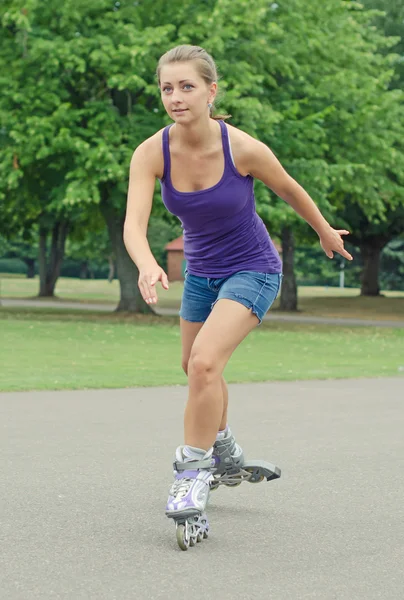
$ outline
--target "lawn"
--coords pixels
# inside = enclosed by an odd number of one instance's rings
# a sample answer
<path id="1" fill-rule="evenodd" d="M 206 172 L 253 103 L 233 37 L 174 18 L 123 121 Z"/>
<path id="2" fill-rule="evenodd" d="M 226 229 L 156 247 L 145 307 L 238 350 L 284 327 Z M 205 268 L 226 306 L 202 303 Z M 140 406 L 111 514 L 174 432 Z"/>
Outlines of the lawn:
<path id="1" fill-rule="evenodd" d="M 180 367 L 180 333 L 177 318 L 166 318 L 108 314 L 39 309 L 26 310 L 1 308 L 0 313 L 1 342 L 0 347 L 0 391 L 59 389 L 111 388 L 186 384 L 186 378 Z M 332 327 L 272 322 L 267 322 L 253 332 L 237 349 L 225 371 L 226 379 L 231 382 L 394 376 L 404 372 L 404 329 Z"/>
<path id="2" fill-rule="evenodd" d="M 299 287 L 299 309 L 301 314 L 311 316 L 377 319 L 398 320 L 404 320 L 404 292 L 383 292 L 383 297 L 359 297 L 359 289 L 347 288 L 318 287 Z M 79 303 L 105 303 L 115 307 L 119 299 L 119 283 L 115 280 L 110 283 L 104 280 L 83 280 L 63 277 L 58 280 L 56 288 L 56 295 L 58 300 L 75 301 Z M 39 283 L 38 278 L 30 279 L 0 275 L 0 297 L 7 298 L 34 298 L 38 292 Z M 172 282 L 169 290 L 165 291 L 158 287 L 159 301 L 157 308 L 178 310 L 183 287 L 182 282 Z M 274 305 L 273 310 L 279 311 L 279 298 Z"/>

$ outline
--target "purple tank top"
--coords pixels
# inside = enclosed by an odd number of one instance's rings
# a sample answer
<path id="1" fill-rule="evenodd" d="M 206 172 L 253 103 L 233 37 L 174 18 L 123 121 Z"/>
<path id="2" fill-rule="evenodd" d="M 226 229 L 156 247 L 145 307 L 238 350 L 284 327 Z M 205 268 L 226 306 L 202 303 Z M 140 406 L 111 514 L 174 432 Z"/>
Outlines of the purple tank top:
<path id="1" fill-rule="evenodd" d="M 162 198 L 166 208 L 180 220 L 183 228 L 184 252 L 188 272 L 194 275 L 213 278 L 226 277 L 236 272 L 246 270 L 267 273 L 281 273 L 283 264 L 262 220 L 256 213 L 254 192 L 253 188 L 254 180 L 252 176 L 242 176 L 237 170 L 232 159 L 227 127 L 223 121 L 219 121 L 221 129 L 224 158 L 224 172 L 219 182 L 210 188 L 191 192 L 179 192 L 173 187 L 170 174 L 171 168 L 169 144 L 169 133 L 170 125 L 163 130 L 164 173 L 161 180 Z"/>

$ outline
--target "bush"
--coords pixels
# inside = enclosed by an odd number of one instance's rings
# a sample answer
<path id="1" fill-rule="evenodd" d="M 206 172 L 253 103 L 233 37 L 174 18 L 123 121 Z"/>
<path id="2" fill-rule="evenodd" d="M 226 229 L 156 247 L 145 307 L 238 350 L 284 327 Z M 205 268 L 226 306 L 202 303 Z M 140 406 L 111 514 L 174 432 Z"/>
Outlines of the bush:
<path id="1" fill-rule="evenodd" d="M 402 239 L 390 242 L 385 248 L 382 254 L 381 263 L 381 271 L 380 284 L 382 289 L 389 290 L 395 290 L 404 291 L 404 242 Z"/>
<path id="2" fill-rule="evenodd" d="M 353 254 L 355 259 L 353 262 L 347 261 L 338 255 L 331 260 L 326 256 L 321 248 L 309 247 L 301 247 L 296 249 L 295 254 L 295 272 L 298 285 L 311 286 L 339 286 L 341 265 L 342 261 L 344 265 L 345 279 L 345 287 L 360 287 L 360 274 L 362 266 L 359 252 L 352 248 L 347 248 L 349 252 Z"/>
<path id="3" fill-rule="evenodd" d="M 70 277 L 79 278 L 81 273 L 81 268 L 82 262 L 68 258 L 64 260 L 61 270 L 61 276 L 66 277 Z M 94 261 L 87 261 L 88 267 L 88 271 L 91 277 L 95 279 L 107 279 L 109 272 L 109 266 L 107 262 L 103 263 L 99 263 Z"/>
<path id="4" fill-rule="evenodd" d="M 0 273 L 11 273 L 27 275 L 27 266 L 23 261 L 18 258 L 2 258 L 0 261 Z"/>

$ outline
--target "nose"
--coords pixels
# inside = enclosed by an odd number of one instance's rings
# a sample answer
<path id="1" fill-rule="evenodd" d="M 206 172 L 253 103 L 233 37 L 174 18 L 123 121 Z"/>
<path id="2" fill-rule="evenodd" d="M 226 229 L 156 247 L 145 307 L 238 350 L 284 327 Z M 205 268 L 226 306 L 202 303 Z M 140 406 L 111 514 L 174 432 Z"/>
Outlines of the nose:
<path id="1" fill-rule="evenodd" d="M 174 104 L 179 104 L 182 102 L 181 93 L 179 89 L 174 88 L 171 97 L 173 105 Z"/>

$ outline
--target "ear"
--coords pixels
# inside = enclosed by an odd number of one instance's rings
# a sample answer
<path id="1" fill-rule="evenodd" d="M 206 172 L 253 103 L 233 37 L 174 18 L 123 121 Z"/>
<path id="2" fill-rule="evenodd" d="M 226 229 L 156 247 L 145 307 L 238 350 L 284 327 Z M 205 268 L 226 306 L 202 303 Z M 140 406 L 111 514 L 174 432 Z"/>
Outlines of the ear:
<path id="1" fill-rule="evenodd" d="M 217 94 L 217 82 L 212 82 L 212 84 L 210 85 L 208 102 L 213 104 Z"/>

